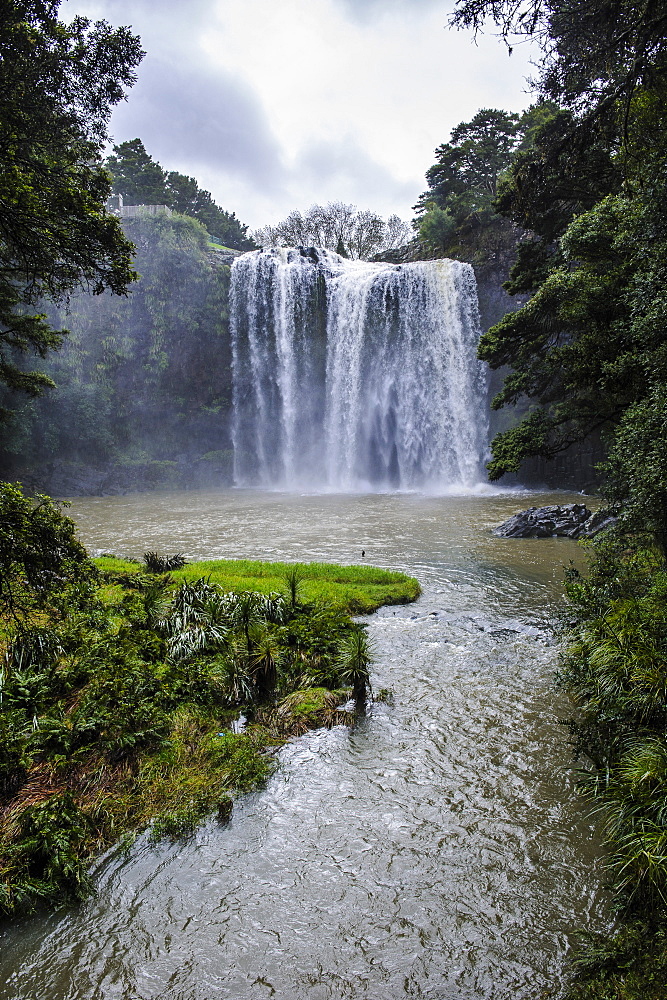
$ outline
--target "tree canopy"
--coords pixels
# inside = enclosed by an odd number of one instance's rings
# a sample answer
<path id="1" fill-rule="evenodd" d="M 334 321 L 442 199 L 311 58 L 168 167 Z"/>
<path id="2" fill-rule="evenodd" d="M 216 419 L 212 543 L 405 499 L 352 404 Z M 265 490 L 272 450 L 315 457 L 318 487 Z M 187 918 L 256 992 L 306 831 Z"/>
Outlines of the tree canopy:
<path id="1" fill-rule="evenodd" d="M 195 218 L 204 225 L 210 235 L 231 248 L 242 250 L 255 249 L 255 243 L 248 237 L 247 227 L 239 222 L 234 213 L 229 213 L 218 206 L 209 192 L 200 188 L 195 178 L 173 171 L 166 171 L 146 150 L 139 137 L 113 146 L 113 154 L 107 158 L 106 165 L 112 176 L 112 188 L 115 194 L 121 194 L 125 205 L 154 204 L 164 204 L 181 214 Z"/>
<path id="2" fill-rule="evenodd" d="M 495 203 L 501 181 L 518 153 L 530 149 L 539 126 L 554 112 L 552 103 L 539 103 L 520 115 L 496 109 L 482 109 L 468 122 L 462 122 L 453 129 L 449 141 L 435 150 L 436 161 L 426 172 L 428 188 L 420 197 L 416 206 L 419 239 L 426 248 L 433 252 L 458 256 L 457 243 L 471 224 L 476 228 L 497 224 L 499 219 Z"/>
<path id="3" fill-rule="evenodd" d="M 132 266 L 132 247 L 114 217 L 103 208 L 110 189 L 108 175 L 100 162 L 111 111 L 135 80 L 135 69 L 143 56 L 139 39 L 126 28 L 112 29 L 106 22 L 77 17 L 68 25 L 58 20 L 59 0 L 0 0 L 0 291 L 0 380 L 12 389 L 36 395 L 52 382 L 42 373 L 26 371 L 22 358 L 26 354 L 44 355 L 60 344 L 65 331 L 53 330 L 38 307 L 44 298 L 61 302 L 74 288 L 85 287 L 97 295 L 106 288 L 121 295 L 135 276 Z"/>
<path id="4" fill-rule="evenodd" d="M 530 404 L 522 422 L 496 436 L 489 470 L 492 480 L 519 468 L 525 456 L 550 457 L 595 432 L 602 434 L 610 454 L 605 467 L 607 496 L 635 528 L 641 520 L 661 543 L 667 539 L 667 509 L 658 471 L 667 465 L 662 404 L 667 383 L 665 313 L 665 266 L 667 227 L 665 164 L 667 157 L 666 3 L 573 3 L 568 0 L 517 3 L 460 0 L 453 23 L 479 28 L 487 17 L 495 21 L 508 41 L 522 34 L 536 37 L 542 49 L 539 84 L 547 112 L 528 144 L 517 148 L 497 187 L 495 209 L 527 233 L 505 288 L 531 296 L 526 304 L 490 329 L 482 338 L 479 353 L 493 368 L 512 369 L 492 406 Z"/>
<path id="5" fill-rule="evenodd" d="M 326 205 L 313 205 L 304 213 L 294 209 L 286 219 L 274 226 L 267 226 L 253 233 L 255 241 L 265 247 L 292 246 L 317 246 L 337 252 L 346 257 L 367 260 L 379 253 L 397 248 L 408 243 L 414 234 L 410 224 L 393 215 L 386 221 L 370 210 L 358 210 L 356 206 L 339 202 L 331 202 Z"/>
<path id="6" fill-rule="evenodd" d="M 663 0 L 489 0 L 458 0 L 450 22 L 455 26 L 472 28 L 478 32 L 489 19 L 499 27 L 508 44 L 523 37 L 532 37 L 538 40 L 541 54 L 538 84 L 542 93 L 561 104 L 592 117 L 600 117 L 615 107 L 619 100 L 626 108 L 637 90 L 654 86 L 667 72 L 667 7 Z"/>

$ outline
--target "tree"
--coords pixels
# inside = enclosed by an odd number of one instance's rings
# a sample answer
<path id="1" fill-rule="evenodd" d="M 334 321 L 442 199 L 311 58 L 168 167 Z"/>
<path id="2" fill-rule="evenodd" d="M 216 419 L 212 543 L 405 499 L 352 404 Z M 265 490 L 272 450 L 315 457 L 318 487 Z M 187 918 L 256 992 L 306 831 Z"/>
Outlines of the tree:
<path id="1" fill-rule="evenodd" d="M 20 624 L 25 623 L 28 612 L 35 607 L 41 608 L 57 600 L 67 584 L 89 581 L 95 574 L 84 548 L 76 537 L 76 527 L 73 521 L 62 514 L 59 504 L 48 497 L 39 495 L 33 499 L 24 495 L 19 484 L 2 483 L 0 487 L 0 609 L 5 615 L 9 614 Z"/>
<path id="2" fill-rule="evenodd" d="M 651 533 L 656 540 L 663 555 L 667 554 L 667 386 L 662 384 L 654 386 L 645 398 L 627 408 L 622 417 L 615 435 L 614 443 L 604 467 L 606 499 L 619 511 L 623 525 L 632 532 Z"/>
<path id="3" fill-rule="evenodd" d="M 462 122 L 451 132 L 450 141 L 436 148 L 436 163 L 428 169 L 426 176 L 428 188 L 420 197 L 416 206 L 418 238 L 423 246 L 435 253 L 467 257 L 481 243 L 479 229 L 484 228 L 487 241 L 494 231 L 496 244 L 516 243 L 516 236 L 498 214 L 496 199 L 506 173 L 520 151 L 527 155 L 533 147 L 538 127 L 553 114 L 554 105 L 543 103 L 532 106 L 522 116 L 495 109 L 481 109 L 470 122 Z"/>
<path id="4" fill-rule="evenodd" d="M 518 150 L 511 166 L 499 183 L 496 209 L 532 235 L 522 243 L 505 289 L 532 295 L 526 305 L 494 326 L 481 338 L 479 355 L 494 368 L 512 368 L 493 404 L 495 408 L 527 401 L 530 408 L 520 423 L 494 438 L 491 479 L 519 469 L 522 459 L 533 454 L 548 458 L 597 431 L 613 449 L 608 467 L 610 498 L 618 505 L 630 503 L 640 476 L 645 475 L 644 512 L 650 492 L 655 501 L 653 531 L 667 538 L 667 521 L 661 529 L 663 503 L 637 456 L 653 454 L 637 437 L 632 450 L 619 444 L 635 435 L 639 413 L 655 427 L 655 403 L 667 383 L 664 276 L 667 226 L 664 171 L 667 154 L 665 4 L 596 1 L 586 4 L 557 0 L 512 3 L 461 0 L 453 22 L 479 28 L 485 16 L 493 18 L 509 41 L 512 33 L 535 35 L 542 48 L 540 86 L 543 98 L 561 103 L 534 129 L 531 146 Z"/>
<path id="5" fill-rule="evenodd" d="M 44 297 L 61 302 L 73 289 L 84 286 L 97 295 L 107 288 L 120 295 L 135 277 L 131 262 L 132 246 L 125 238 L 117 220 L 103 209 L 111 185 L 99 157 L 107 138 L 107 126 L 111 110 L 135 80 L 135 69 L 143 55 L 138 38 L 126 28 L 112 29 L 106 22 L 77 17 L 67 26 L 57 19 L 59 0 L 0 0 L 0 291 L 0 380 L 12 389 L 36 396 L 53 383 L 40 372 L 25 370 L 21 357 L 26 354 L 45 355 L 60 344 L 65 332 L 52 329 L 38 309 Z"/>
<path id="6" fill-rule="evenodd" d="M 536 38 L 541 49 L 539 86 L 542 93 L 563 105 L 586 115 L 589 119 L 602 117 L 619 104 L 626 110 L 637 91 L 655 85 L 667 73 L 667 5 L 661 0 L 590 0 L 584 3 L 570 0 L 459 0 L 450 21 L 455 26 L 480 30 L 487 19 L 497 23 L 506 41 L 527 36 Z"/>
<path id="7" fill-rule="evenodd" d="M 124 204 L 131 205 L 149 205 L 168 204 L 170 200 L 167 190 L 165 170 L 147 152 L 143 143 L 138 137 L 113 147 L 113 154 L 106 159 L 106 166 L 113 176 L 112 189 L 114 193 L 122 195 Z"/>
<path id="8" fill-rule="evenodd" d="M 253 233 L 254 240 L 263 247 L 296 246 L 315 246 L 328 249 L 350 258 L 367 260 L 377 254 L 406 244 L 412 236 L 412 227 L 393 214 L 386 223 L 378 214 L 368 210 L 358 210 L 355 206 L 340 202 L 330 202 L 326 206 L 313 205 L 303 214 L 297 210 L 292 211 L 286 219 L 274 226 L 267 226 Z"/>
<path id="9" fill-rule="evenodd" d="M 229 247 L 245 251 L 255 249 L 257 245 L 247 236 L 247 226 L 241 224 L 234 213 L 228 213 L 217 205 L 209 192 L 200 188 L 195 178 L 173 171 L 167 172 L 146 150 L 139 137 L 113 147 L 113 154 L 106 159 L 106 166 L 112 176 L 113 192 L 122 195 L 125 203 L 129 205 L 144 204 L 164 204 L 181 214 L 188 215 L 202 223 L 210 235 Z"/>
<path id="10" fill-rule="evenodd" d="M 450 214 L 458 226 L 471 213 L 491 210 L 500 174 L 509 167 L 517 143 L 519 116 L 494 109 L 481 109 L 470 122 L 462 122 L 451 132 L 450 141 L 436 148 L 436 162 L 427 172 L 428 190 L 420 197 L 418 208 L 426 212 L 433 205 Z"/>

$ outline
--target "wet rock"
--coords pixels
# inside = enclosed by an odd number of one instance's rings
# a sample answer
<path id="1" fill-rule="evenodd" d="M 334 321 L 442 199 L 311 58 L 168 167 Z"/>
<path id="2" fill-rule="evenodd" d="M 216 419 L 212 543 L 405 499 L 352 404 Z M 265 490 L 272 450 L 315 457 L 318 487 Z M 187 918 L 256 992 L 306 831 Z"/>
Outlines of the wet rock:
<path id="1" fill-rule="evenodd" d="M 613 526 L 618 522 L 618 518 L 604 510 L 599 510 L 591 515 L 584 525 L 584 533 L 579 537 L 592 537 L 601 531 L 609 527 Z"/>
<path id="2" fill-rule="evenodd" d="M 533 507 L 514 515 L 505 522 L 493 529 L 493 534 L 500 537 L 525 538 L 567 537 L 572 539 L 589 538 L 616 522 L 616 518 L 603 510 L 592 514 L 585 504 L 575 503 L 573 504 Z"/>

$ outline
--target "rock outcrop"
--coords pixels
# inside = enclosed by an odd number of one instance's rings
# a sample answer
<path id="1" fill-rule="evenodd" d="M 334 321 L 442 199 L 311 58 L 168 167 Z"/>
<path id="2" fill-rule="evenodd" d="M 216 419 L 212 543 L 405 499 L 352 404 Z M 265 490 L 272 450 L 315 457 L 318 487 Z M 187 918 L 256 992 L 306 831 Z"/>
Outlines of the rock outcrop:
<path id="1" fill-rule="evenodd" d="M 519 538 L 528 538 L 565 537 L 573 539 L 590 538 L 616 522 L 616 517 L 602 510 L 592 514 L 585 504 L 573 504 L 533 507 L 514 515 L 502 524 L 493 529 L 493 534 L 500 537 Z"/>

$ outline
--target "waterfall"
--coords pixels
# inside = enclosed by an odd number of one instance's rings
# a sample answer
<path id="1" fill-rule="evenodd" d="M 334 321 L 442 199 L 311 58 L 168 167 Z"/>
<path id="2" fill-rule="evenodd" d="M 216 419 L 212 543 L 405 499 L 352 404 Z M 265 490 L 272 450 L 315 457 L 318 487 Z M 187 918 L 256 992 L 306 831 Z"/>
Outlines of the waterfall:
<path id="1" fill-rule="evenodd" d="M 236 485 L 287 488 L 375 489 L 379 488 L 438 489 L 470 487 L 482 480 L 487 438 L 485 374 L 476 356 L 479 324 L 475 278 L 471 266 L 446 259 L 397 265 L 350 261 L 324 249 L 257 250 L 237 258 L 232 265 L 231 310 L 233 364 L 233 442 Z"/>

